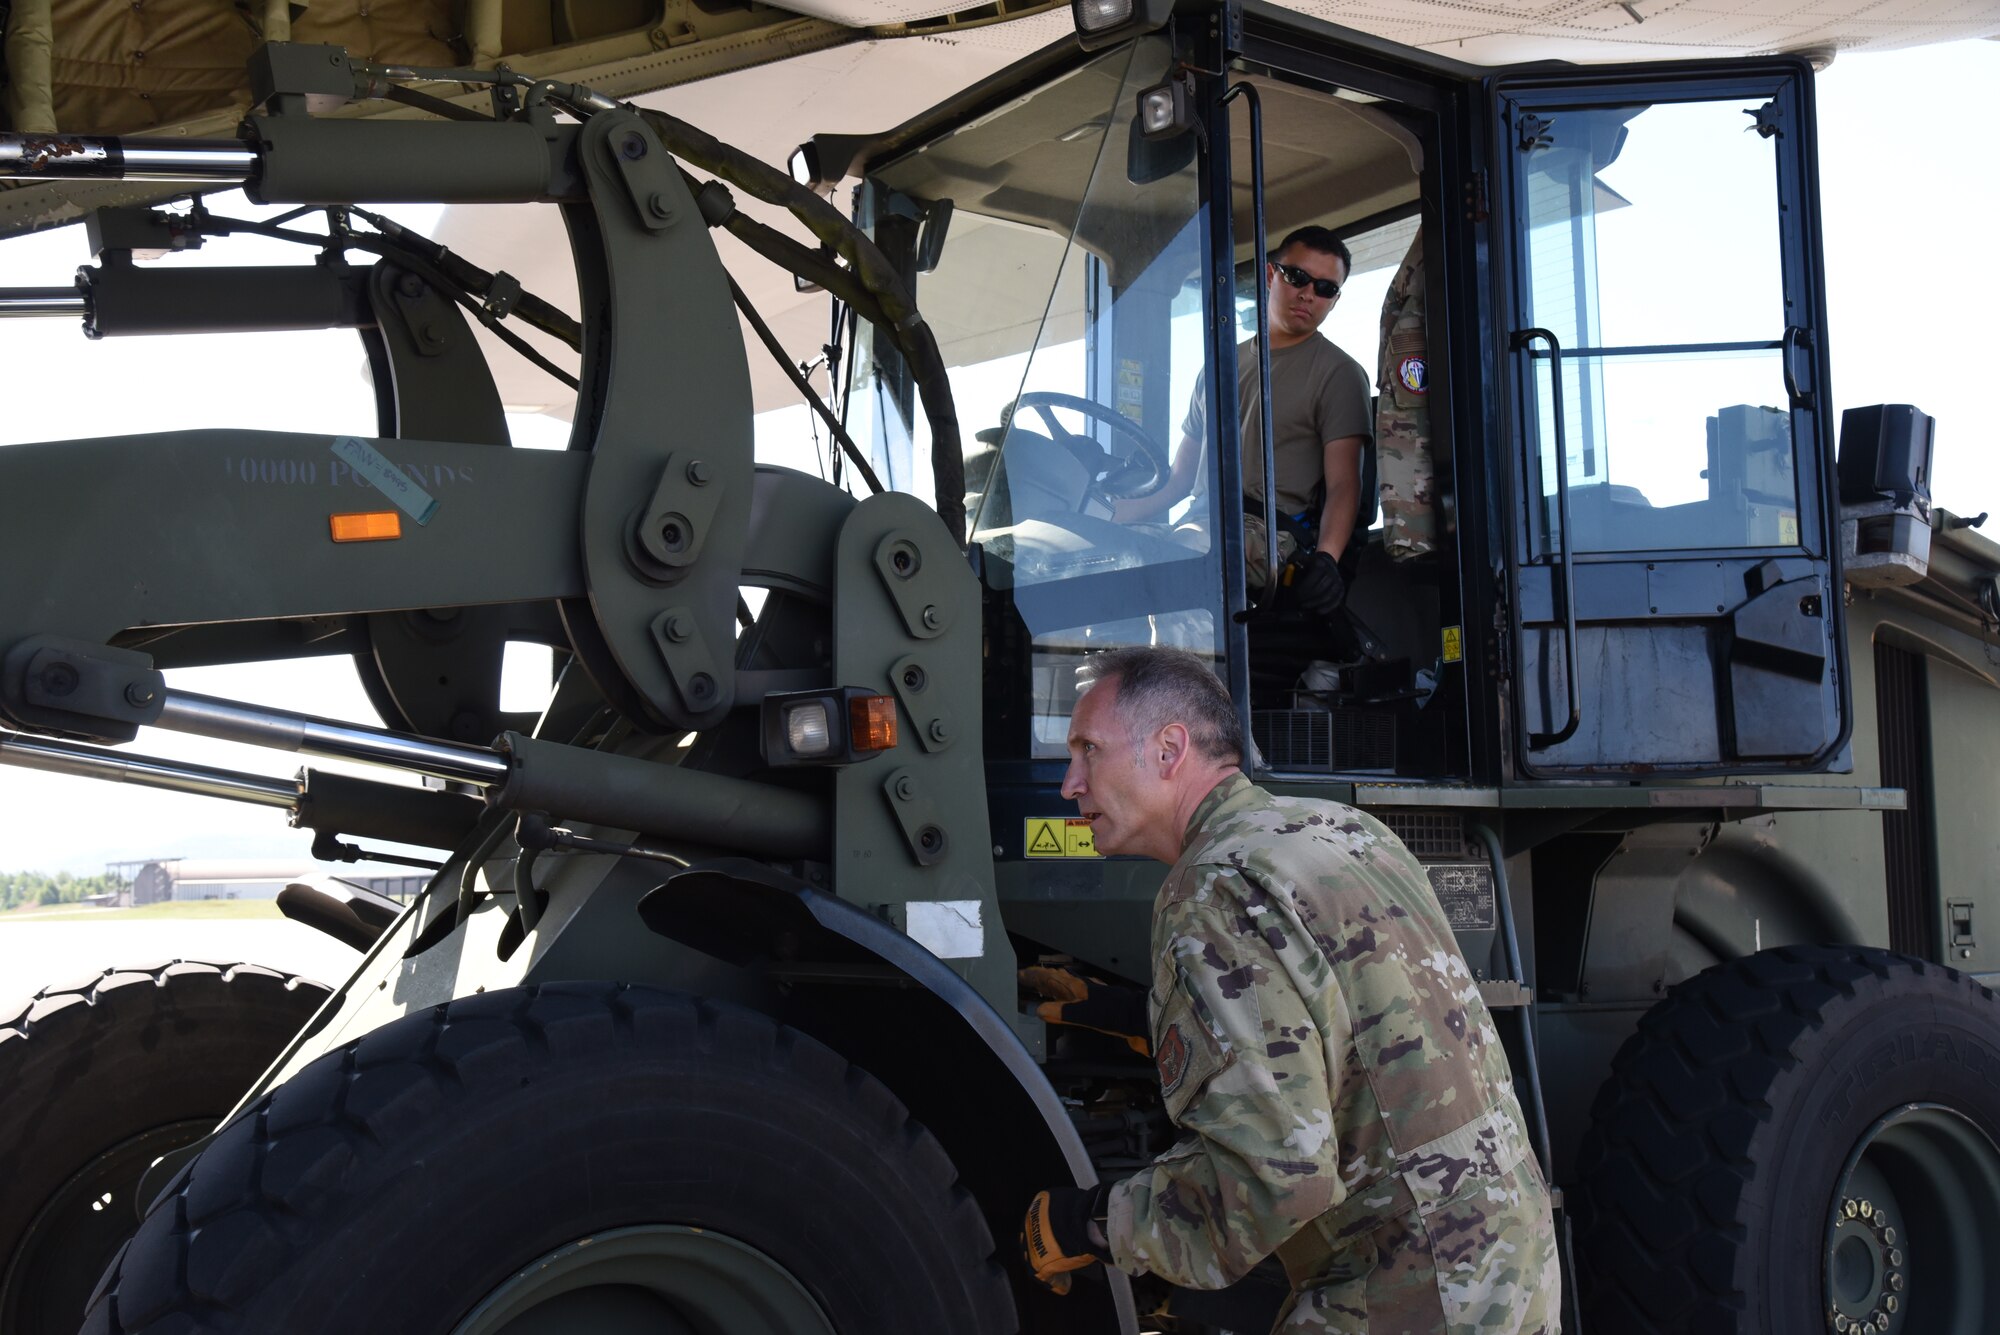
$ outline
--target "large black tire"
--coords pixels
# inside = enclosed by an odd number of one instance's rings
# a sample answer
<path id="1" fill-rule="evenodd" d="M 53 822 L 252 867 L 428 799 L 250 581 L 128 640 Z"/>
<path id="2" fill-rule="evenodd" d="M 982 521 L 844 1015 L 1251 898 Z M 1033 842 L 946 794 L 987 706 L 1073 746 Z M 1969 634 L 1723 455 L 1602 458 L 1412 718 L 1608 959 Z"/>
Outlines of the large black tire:
<path id="1" fill-rule="evenodd" d="M 1015 1331 L 1014 1305 L 981 1213 L 943 1150 L 882 1084 L 820 1043 L 752 1011 L 635 986 L 575 983 L 510 989 L 466 998 L 405 1018 L 315 1062 L 224 1131 L 168 1190 L 101 1284 L 84 1330 L 91 1335 L 185 1335 L 196 1330 L 254 1335 L 491 1332 L 839 1332 L 846 1334 Z M 616 1252 L 619 1264 L 597 1273 L 578 1269 L 591 1255 Z"/>
<path id="2" fill-rule="evenodd" d="M 1581 1238 L 1580 1274 L 1587 1330 L 1642 1334 L 1781 1335 L 1847 1331 L 1915 1335 L 1975 1335 L 1992 1330 L 2000 1304 L 2000 1247 L 1992 1224 L 2000 1210 L 2000 1008 L 1993 993 L 1951 969 L 1863 947 L 1783 947 L 1717 966 L 1678 987 L 1648 1013 L 1616 1057 L 1582 1146 L 1573 1200 Z"/>
<path id="3" fill-rule="evenodd" d="M 44 989 L 0 1022 L 0 1330 L 10 1335 L 74 1335 L 97 1276 L 137 1226 L 136 1187 L 152 1159 L 202 1137 L 232 1108 L 329 994 L 322 985 L 254 965 L 178 961 L 135 969 L 110 969 L 76 986 Z"/>

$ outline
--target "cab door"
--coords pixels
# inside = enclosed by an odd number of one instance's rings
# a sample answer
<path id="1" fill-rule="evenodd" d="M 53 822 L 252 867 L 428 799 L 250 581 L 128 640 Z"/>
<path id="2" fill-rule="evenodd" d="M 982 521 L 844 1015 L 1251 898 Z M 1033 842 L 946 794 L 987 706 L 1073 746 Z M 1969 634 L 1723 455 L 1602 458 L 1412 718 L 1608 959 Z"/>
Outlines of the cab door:
<path id="1" fill-rule="evenodd" d="M 1847 730 L 1844 650 L 1826 377 L 1810 71 L 1802 61 L 1776 60 L 1648 69 L 1502 75 L 1489 82 L 1496 130 L 1495 230 L 1514 523 L 1508 552 L 1516 762 L 1528 776 L 1738 773 L 1826 768 L 1843 749 Z"/>

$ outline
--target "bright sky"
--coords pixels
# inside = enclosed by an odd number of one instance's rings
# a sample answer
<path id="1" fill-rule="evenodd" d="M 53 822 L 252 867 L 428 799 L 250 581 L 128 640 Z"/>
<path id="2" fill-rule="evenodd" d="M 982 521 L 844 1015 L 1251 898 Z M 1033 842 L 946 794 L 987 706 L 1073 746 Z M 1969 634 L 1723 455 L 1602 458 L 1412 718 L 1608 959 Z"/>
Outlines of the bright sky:
<path id="1" fill-rule="evenodd" d="M 2000 42 L 1841 57 L 1818 83 L 1834 406 L 1910 401 L 1938 418 L 1936 497 L 1960 514 L 2000 508 L 2000 454 L 1988 389 L 2000 279 L 1990 244 L 1991 219 L 2000 215 L 2000 178 L 1955 128 L 1983 125 L 2000 78 Z M 372 433 L 373 413 L 359 346 L 349 333 L 85 341 L 70 321 L 0 321 L 0 357 L 15 388 L 0 424 L 0 444 L 197 426 Z M 0 870 L 100 872 L 107 862 L 165 856 L 307 858 L 310 839 L 269 811 L 0 766 Z M 173 684 L 189 690 L 336 717 L 372 718 L 345 660 L 302 660 L 276 669 L 255 665 L 174 673 Z M 88 256 L 78 227 L 0 244 L 0 286 L 59 286 Z M 290 755 L 148 731 L 134 750 L 267 774 L 288 775 L 303 762 Z M 253 259 L 255 246 L 237 241 L 191 258 L 197 263 L 297 262 L 297 251 L 278 245 Z M 1656 256 L 1662 274 L 1696 276 L 1723 263 L 1695 245 Z M 558 447 L 567 429 L 547 418 L 515 418 L 516 442 Z M 398 215 L 426 231 L 434 215 L 418 208 Z M 1376 295 L 1353 304 L 1372 324 Z M 1360 330 L 1335 337 L 1357 352 Z M 505 257 L 472 257 L 497 266 Z"/>

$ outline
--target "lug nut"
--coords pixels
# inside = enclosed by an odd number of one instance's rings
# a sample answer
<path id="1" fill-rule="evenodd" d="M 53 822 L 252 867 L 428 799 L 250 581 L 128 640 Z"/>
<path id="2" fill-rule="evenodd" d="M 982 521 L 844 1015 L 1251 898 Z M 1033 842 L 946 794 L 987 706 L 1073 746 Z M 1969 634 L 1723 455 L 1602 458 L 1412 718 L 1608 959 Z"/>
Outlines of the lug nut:
<path id="1" fill-rule="evenodd" d="M 1859 1207 L 1856 1201 L 1850 1198 L 1843 1202 L 1842 1211 L 1845 1217 L 1851 1219 L 1857 1217 Z"/>
<path id="2" fill-rule="evenodd" d="M 1885 1226 L 1882 1230 L 1882 1237 L 1885 1244 L 1893 1244 L 1896 1239 L 1896 1233 L 1894 1228 Z"/>

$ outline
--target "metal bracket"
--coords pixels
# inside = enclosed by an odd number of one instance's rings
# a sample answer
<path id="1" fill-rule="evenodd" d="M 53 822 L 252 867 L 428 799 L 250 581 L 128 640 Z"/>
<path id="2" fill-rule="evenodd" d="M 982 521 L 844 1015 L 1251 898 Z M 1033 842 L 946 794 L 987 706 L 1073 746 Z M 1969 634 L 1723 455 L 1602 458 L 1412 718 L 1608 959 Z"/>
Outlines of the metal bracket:
<path id="1" fill-rule="evenodd" d="M 647 125 L 634 115 L 628 124 L 614 129 L 604 141 L 642 224 L 651 231 L 664 230 L 676 221 L 671 201 L 675 197 L 667 189 L 670 174 L 676 170 L 673 160 Z"/>
<path id="2" fill-rule="evenodd" d="M 1554 146 L 1555 140 L 1552 133 L 1554 118 L 1546 118 L 1525 112 L 1518 123 L 1518 148 L 1523 151 L 1532 151 Z"/>
<path id="3" fill-rule="evenodd" d="M 934 638 L 951 627 L 954 615 L 948 571 L 926 570 L 921 545 L 913 535 L 893 530 L 884 536 L 875 551 L 874 562 L 909 634 L 921 639 Z"/>
<path id="4" fill-rule="evenodd" d="M 661 584 L 676 582 L 699 559 L 705 538 L 727 488 L 715 485 L 715 471 L 706 461 L 669 454 L 662 466 L 660 478 L 647 506 L 636 514 L 628 533 L 627 549 L 633 566 L 643 577 Z"/>
<path id="5" fill-rule="evenodd" d="M 693 710 L 702 711 L 718 700 L 719 683 L 712 656 L 701 633 L 698 619 L 689 607 L 673 607 L 663 612 L 651 622 L 652 635 L 675 686 Z"/>
<path id="6" fill-rule="evenodd" d="M 883 789 L 915 860 L 922 866 L 934 865 L 944 859 L 947 843 L 944 830 L 929 799 L 924 794 L 913 772 L 905 768 L 893 771 L 884 782 Z"/>
<path id="7" fill-rule="evenodd" d="M 0 696 L 7 714 L 23 725 L 106 741 L 133 741 L 138 727 L 156 722 L 164 706 L 165 681 L 146 654 L 50 635 L 39 635 L 23 641 L 10 650 L 0 668 Z"/>
<path id="8" fill-rule="evenodd" d="M 440 357 L 452 349 L 454 334 L 464 326 L 451 303 L 415 272 L 402 271 L 394 280 L 392 306 L 408 330 L 411 345 L 420 356 Z"/>
<path id="9" fill-rule="evenodd" d="M 917 656 L 908 656 L 893 665 L 889 673 L 892 688 L 916 731 L 917 739 L 926 752 L 935 753 L 948 749 L 955 734 L 949 718 L 938 703 L 941 694 L 930 692 L 930 675 Z"/>

